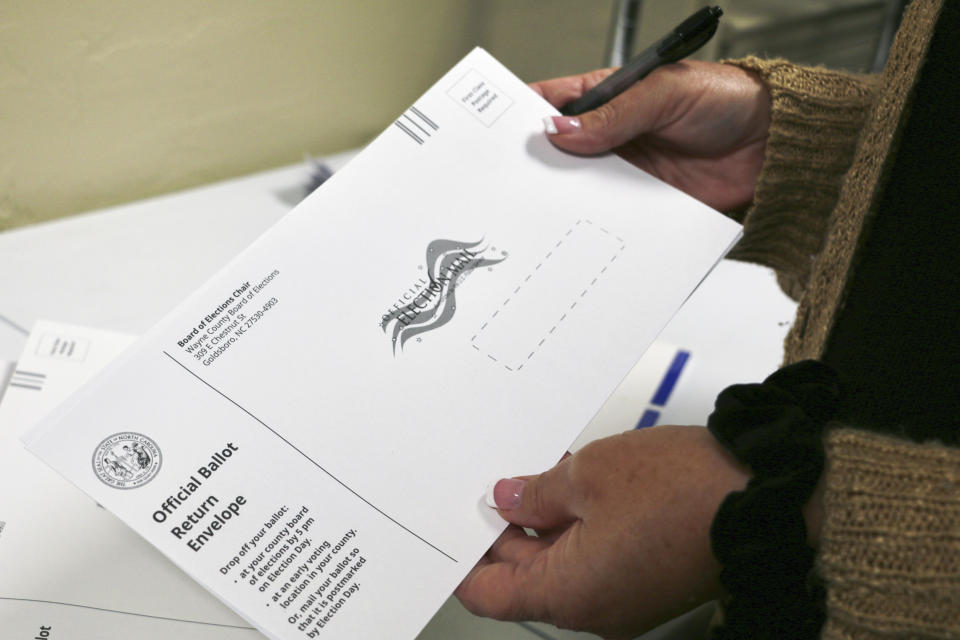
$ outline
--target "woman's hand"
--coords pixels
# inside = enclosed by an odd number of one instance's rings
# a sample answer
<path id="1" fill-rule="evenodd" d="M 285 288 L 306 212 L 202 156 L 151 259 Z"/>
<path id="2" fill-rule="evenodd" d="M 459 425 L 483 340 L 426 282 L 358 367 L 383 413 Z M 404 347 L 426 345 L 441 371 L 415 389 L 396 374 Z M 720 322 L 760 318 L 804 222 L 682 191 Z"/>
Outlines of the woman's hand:
<path id="1" fill-rule="evenodd" d="M 508 620 L 543 620 L 561 627 L 588 630 L 612 638 L 629 638 L 719 595 L 719 567 L 710 550 L 709 528 L 719 504 L 729 492 L 744 489 L 748 475 L 716 442 L 705 428 L 666 426 L 630 432 L 596 441 L 539 476 L 498 481 L 493 492 L 501 516 L 512 524 L 458 587 L 456 595 L 475 614 Z M 527 536 L 521 527 L 537 529 L 539 537 Z"/>
<path id="2" fill-rule="evenodd" d="M 613 150 L 633 164 L 719 210 L 729 210 L 743 207 L 751 202 L 763 160 L 770 120 L 771 103 L 768 91 L 756 76 L 735 66 L 715 63 L 685 61 L 660 68 L 605 105 L 576 117 L 555 117 L 548 129 L 551 141 L 561 149 L 581 154 L 596 154 Z M 614 71 L 608 69 L 531 84 L 532 88 L 558 108 L 579 97 Z"/>

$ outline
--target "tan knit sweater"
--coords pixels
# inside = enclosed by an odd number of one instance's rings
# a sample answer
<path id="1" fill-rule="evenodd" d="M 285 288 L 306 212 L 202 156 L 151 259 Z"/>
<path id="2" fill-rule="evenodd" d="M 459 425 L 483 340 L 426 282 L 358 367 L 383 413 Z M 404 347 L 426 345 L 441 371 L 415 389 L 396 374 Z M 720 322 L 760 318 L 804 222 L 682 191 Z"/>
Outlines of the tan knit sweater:
<path id="1" fill-rule="evenodd" d="M 846 276 L 855 257 L 858 236 L 871 210 L 878 180 L 896 144 L 896 132 L 929 43 L 931 31 L 944 0 L 915 0 L 906 14 L 883 76 L 858 76 L 817 68 L 800 68 L 782 60 L 743 59 L 734 63 L 759 74 L 771 90 L 773 115 L 766 158 L 753 205 L 745 217 L 744 239 L 730 256 L 774 267 L 784 291 L 800 301 L 797 317 L 786 343 L 785 363 L 820 357 L 837 313 L 842 309 Z M 823 630 L 824 638 L 960 638 L 960 450 L 931 444 L 920 445 L 851 428 L 838 428 L 827 435 L 825 514 L 818 563 L 827 585 L 828 620 Z"/>

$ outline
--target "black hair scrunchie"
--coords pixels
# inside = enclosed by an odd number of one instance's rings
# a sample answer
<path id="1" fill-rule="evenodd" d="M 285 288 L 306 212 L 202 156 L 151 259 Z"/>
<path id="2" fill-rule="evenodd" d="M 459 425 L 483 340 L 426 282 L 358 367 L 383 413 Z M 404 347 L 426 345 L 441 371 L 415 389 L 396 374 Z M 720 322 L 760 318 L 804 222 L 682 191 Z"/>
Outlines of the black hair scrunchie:
<path id="1" fill-rule="evenodd" d="M 842 391 L 835 371 L 822 363 L 810 360 L 784 367 L 759 384 L 732 385 L 720 393 L 706 427 L 737 460 L 751 468 L 753 475 L 745 490 L 728 494 L 713 520 L 710 533 L 713 551 L 723 567 L 719 578 L 729 597 L 724 603 L 724 620 L 711 637 L 721 640 L 800 639 L 817 638 L 825 619 L 825 588 L 812 572 L 815 552 L 808 544 L 802 508 L 812 495 L 824 467 L 824 453 L 821 436 L 825 425 L 838 411 Z"/>

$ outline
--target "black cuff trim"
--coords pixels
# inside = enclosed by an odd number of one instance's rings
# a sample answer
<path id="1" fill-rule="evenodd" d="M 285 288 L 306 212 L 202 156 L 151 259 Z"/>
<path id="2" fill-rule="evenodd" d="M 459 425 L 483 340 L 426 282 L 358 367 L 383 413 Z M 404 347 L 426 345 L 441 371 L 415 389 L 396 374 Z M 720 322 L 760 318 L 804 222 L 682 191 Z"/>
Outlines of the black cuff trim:
<path id="1" fill-rule="evenodd" d="M 812 494 L 825 465 L 821 435 L 825 424 L 837 413 L 842 393 L 837 376 L 830 367 L 815 361 L 805 361 L 783 368 L 770 376 L 761 384 L 733 385 L 720 393 L 706 427 L 739 462 L 750 467 L 754 475 L 744 491 L 730 493 L 721 504 L 710 529 L 713 552 L 723 566 L 719 580 L 729 595 L 724 604 L 724 623 L 714 631 L 713 638 L 728 640 L 750 638 L 804 639 L 817 637 L 825 619 L 825 589 L 813 573 L 814 551 L 808 544 L 802 508 Z"/>

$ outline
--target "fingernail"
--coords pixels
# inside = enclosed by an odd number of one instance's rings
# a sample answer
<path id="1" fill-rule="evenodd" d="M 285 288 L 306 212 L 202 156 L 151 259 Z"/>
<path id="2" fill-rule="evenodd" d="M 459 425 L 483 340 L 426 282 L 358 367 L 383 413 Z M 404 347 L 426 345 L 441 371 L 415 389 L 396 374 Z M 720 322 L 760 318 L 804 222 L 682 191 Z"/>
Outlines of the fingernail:
<path id="1" fill-rule="evenodd" d="M 555 116 L 543 118 L 545 130 L 547 134 L 562 134 L 574 132 L 581 128 L 581 123 L 579 117 Z"/>
<path id="2" fill-rule="evenodd" d="M 526 484 L 526 480 L 514 479 L 503 479 L 491 484 L 487 487 L 485 502 L 489 507 L 510 510 L 515 508 L 520 505 L 523 490 Z"/>

